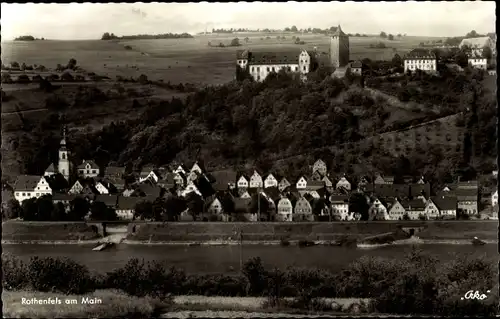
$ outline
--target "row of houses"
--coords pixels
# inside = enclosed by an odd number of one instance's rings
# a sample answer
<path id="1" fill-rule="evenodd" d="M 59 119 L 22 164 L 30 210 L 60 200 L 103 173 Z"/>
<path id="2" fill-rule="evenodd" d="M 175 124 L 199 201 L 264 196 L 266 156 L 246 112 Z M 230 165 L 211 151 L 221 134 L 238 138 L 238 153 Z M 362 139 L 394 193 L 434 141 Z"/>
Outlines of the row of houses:
<path id="1" fill-rule="evenodd" d="M 273 174 L 262 175 L 255 170 L 251 174 L 239 173 L 231 170 L 219 171 L 207 173 L 201 162 L 195 162 L 189 170 L 183 165 L 178 165 L 172 169 L 146 167 L 128 184 L 124 182 L 125 169 L 120 167 L 107 167 L 101 176 L 83 176 L 70 185 L 63 186 L 65 179 L 56 174 L 41 176 L 20 176 L 14 187 L 14 196 L 21 202 L 25 199 L 52 193 L 54 202 L 68 205 L 75 197 L 83 197 L 91 201 L 101 201 L 115 209 L 120 217 L 126 219 L 133 218 L 135 205 L 144 200 L 152 202 L 158 198 L 173 196 L 187 197 L 191 193 L 198 195 L 203 201 L 203 216 L 215 215 L 219 219 L 224 220 L 235 219 L 234 213 L 243 213 L 247 220 L 257 220 L 259 214 L 268 219 L 287 221 L 311 220 L 325 217 L 346 220 L 355 220 L 361 217 L 360 205 L 353 205 L 351 196 L 362 194 L 371 219 L 388 220 L 429 218 L 455 218 L 458 212 L 474 215 L 478 213 L 478 185 L 476 181 L 462 182 L 448 186 L 436 194 L 431 194 L 430 184 L 425 182 L 423 178 L 402 177 L 403 183 L 394 183 L 394 177 L 377 174 L 373 176 L 362 176 L 354 186 L 345 175 L 335 179 L 328 174 L 326 164 L 321 160 L 317 160 L 311 168 L 312 173 L 307 176 L 302 176 L 292 184 L 284 177 L 279 177 Z M 251 208 L 257 197 L 267 199 L 266 211 L 256 212 L 255 205 Z M 498 206 L 498 191 L 491 195 L 491 206 Z M 180 217 L 190 219 L 189 211 Z"/>

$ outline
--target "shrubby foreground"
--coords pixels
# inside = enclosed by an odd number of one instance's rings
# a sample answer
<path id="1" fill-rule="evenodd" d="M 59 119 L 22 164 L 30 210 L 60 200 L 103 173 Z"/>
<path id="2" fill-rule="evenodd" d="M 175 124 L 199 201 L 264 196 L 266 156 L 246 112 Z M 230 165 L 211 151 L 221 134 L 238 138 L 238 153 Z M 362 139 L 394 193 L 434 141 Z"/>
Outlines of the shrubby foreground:
<path id="1" fill-rule="evenodd" d="M 104 289 L 119 289 L 131 296 L 152 298 L 164 300 L 176 295 L 230 296 L 268 297 L 266 306 L 298 308 L 311 311 L 332 310 L 331 306 L 325 306 L 321 298 L 369 298 L 374 301 L 364 309 L 371 312 L 405 314 L 490 315 L 497 313 L 499 300 L 498 291 L 498 276 L 493 266 L 482 259 L 471 259 L 464 257 L 442 264 L 432 257 L 415 250 L 404 259 L 362 258 L 352 263 L 343 271 L 336 273 L 323 269 L 288 268 L 283 270 L 277 269 L 265 269 L 259 257 L 246 261 L 240 275 L 212 274 L 187 274 L 182 270 L 157 262 L 145 263 L 137 259 L 132 259 L 123 267 L 105 274 L 92 274 L 87 268 L 68 259 L 32 258 L 27 264 L 12 256 L 5 256 L 2 261 L 4 287 L 8 290 L 22 290 L 29 289 L 45 292 L 59 292 L 67 294 L 83 294 Z M 470 290 L 491 291 L 485 300 L 460 300 Z"/>

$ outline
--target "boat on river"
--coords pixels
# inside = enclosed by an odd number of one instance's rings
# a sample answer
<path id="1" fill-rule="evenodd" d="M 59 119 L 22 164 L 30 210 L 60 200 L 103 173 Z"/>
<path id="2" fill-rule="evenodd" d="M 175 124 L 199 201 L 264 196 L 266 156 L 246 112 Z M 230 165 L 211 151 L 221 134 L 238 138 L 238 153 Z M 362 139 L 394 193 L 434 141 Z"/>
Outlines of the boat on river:
<path id="1" fill-rule="evenodd" d="M 95 251 L 102 251 L 111 247 L 115 245 L 115 244 L 110 242 L 107 242 L 105 243 L 100 244 L 91 250 Z"/>

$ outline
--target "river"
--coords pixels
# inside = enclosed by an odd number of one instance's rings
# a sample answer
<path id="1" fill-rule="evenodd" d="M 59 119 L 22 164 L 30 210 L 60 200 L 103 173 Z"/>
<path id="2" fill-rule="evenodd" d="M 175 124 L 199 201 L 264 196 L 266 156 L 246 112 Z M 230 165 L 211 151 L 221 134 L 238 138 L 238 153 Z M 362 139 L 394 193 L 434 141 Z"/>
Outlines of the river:
<path id="1" fill-rule="evenodd" d="M 120 244 L 107 250 L 99 252 L 91 250 L 96 245 L 60 245 L 20 244 L 3 244 L 3 252 L 13 254 L 26 261 L 32 256 L 47 257 L 68 257 L 87 266 L 91 270 L 102 272 L 106 272 L 122 266 L 131 258 L 138 258 L 147 261 L 153 260 L 164 261 L 173 266 L 179 267 L 190 273 L 206 273 L 235 272 L 239 270 L 240 258 L 240 246 L 183 246 L 161 245 L 132 245 Z M 241 252 L 243 262 L 252 257 L 260 257 L 266 267 L 278 267 L 283 269 L 287 266 L 297 266 L 327 268 L 337 270 L 343 268 L 351 262 L 363 256 L 373 256 L 401 258 L 413 250 L 411 245 L 397 245 L 366 249 L 326 246 L 317 246 L 302 248 L 295 246 L 281 247 L 283 246 L 243 245 Z M 464 245 L 427 244 L 419 246 L 424 252 L 435 256 L 442 261 L 453 260 L 458 255 L 470 255 L 476 257 L 482 256 L 493 262 L 498 262 L 498 244 L 487 244 L 482 246 Z"/>

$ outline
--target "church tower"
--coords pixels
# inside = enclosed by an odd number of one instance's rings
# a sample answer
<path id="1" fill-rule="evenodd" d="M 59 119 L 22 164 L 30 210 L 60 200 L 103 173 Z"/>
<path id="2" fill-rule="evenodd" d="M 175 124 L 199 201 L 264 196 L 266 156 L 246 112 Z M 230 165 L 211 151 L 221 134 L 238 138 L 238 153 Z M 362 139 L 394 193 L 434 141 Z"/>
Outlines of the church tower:
<path id="1" fill-rule="evenodd" d="M 58 171 L 63 175 L 66 180 L 69 180 L 70 173 L 70 169 L 69 152 L 66 145 L 66 128 L 64 125 L 62 133 L 63 137 L 60 143 L 59 155 L 58 164 Z"/>
<path id="2" fill-rule="evenodd" d="M 342 31 L 340 25 L 339 25 L 334 33 L 330 37 L 330 64 L 336 68 L 343 67 L 349 64 L 349 36 Z"/>

